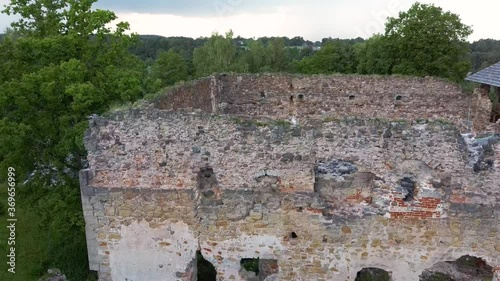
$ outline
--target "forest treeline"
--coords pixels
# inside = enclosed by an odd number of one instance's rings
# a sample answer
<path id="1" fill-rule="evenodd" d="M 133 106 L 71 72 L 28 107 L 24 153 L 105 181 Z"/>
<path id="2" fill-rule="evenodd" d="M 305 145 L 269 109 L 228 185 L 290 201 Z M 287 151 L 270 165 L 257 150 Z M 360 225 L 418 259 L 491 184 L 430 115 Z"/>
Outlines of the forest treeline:
<path id="1" fill-rule="evenodd" d="M 208 37 L 195 38 L 183 37 L 167 37 L 156 35 L 139 35 L 140 42 L 129 50 L 148 64 L 153 64 L 160 52 L 172 50 L 178 53 L 185 59 L 186 63 L 191 69 L 190 73 L 194 73 L 192 66 L 192 59 L 194 49 L 201 47 L 208 41 Z M 287 56 L 287 64 L 291 67 L 287 68 L 293 70 L 292 62 L 310 56 L 316 52 L 326 43 L 333 41 L 337 41 L 342 44 L 355 48 L 368 40 L 362 38 L 350 39 L 339 39 L 325 38 L 320 41 L 313 42 L 305 39 L 299 36 L 293 38 L 283 37 L 263 37 L 255 39 L 249 38 L 244 38 L 239 36 L 233 39 L 233 43 L 240 53 L 246 52 L 254 41 L 260 41 L 263 45 L 267 45 L 271 40 L 282 39 L 284 40 Z M 481 39 L 469 44 L 469 57 L 471 65 L 470 72 L 474 73 L 500 61 L 500 40 L 488 39 Z"/>
<path id="2" fill-rule="evenodd" d="M 311 74 L 329 74 L 336 73 L 355 74 L 376 74 L 387 75 L 396 74 L 420 76 L 437 76 L 461 83 L 467 74 L 476 72 L 500 61 L 500 40 L 484 39 L 469 44 L 464 39 L 472 32 L 468 26 L 463 25 L 451 14 L 444 13 L 442 21 L 455 21 L 457 28 L 454 32 L 450 33 L 451 37 L 427 36 L 420 31 L 422 23 L 408 24 L 394 20 L 388 25 L 386 34 L 378 34 L 366 40 L 361 38 L 351 39 L 325 38 L 317 42 L 308 41 L 301 37 L 264 37 L 256 39 L 250 38 L 234 37 L 232 31 L 222 34 L 215 33 L 211 37 L 195 39 L 184 37 L 138 36 L 140 42 L 129 50 L 142 59 L 150 71 L 151 82 L 156 81 L 156 89 L 173 84 L 179 81 L 192 79 L 218 72 L 236 72 L 247 73 L 280 72 Z M 442 28 L 444 34 L 447 27 L 443 24 Z"/>
<path id="3" fill-rule="evenodd" d="M 16 196 L 18 225 L 16 250 L 18 261 L 15 280 L 37 280 L 49 268 L 58 268 L 72 280 L 96 280 L 96 274 L 88 269 L 85 226 L 81 204 L 78 172 L 88 167 L 83 141 L 89 115 L 105 113 L 116 104 L 132 103 L 150 94 L 161 93 L 166 86 L 219 72 L 283 72 L 313 74 L 348 73 L 435 76 L 459 82 L 470 72 L 483 68 L 500 60 L 499 41 L 483 40 L 470 44 L 466 40 L 472 32 L 472 28 L 461 23 L 459 16 L 435 6 L 416 3 L 407 11 L 387 20 L 385 32 L 366 39 L 343 40 L 327 38 L 319 42 L 311 42 L 300 37 L 247 39 L 234 36 L 232 32 L 196 39 L 177 37 L 170 38 L 130 35 L 129 23 L 121 22 L 111 26 L 118 18 L 112 11 L 93 9 L 96 0 L 31 0 L 11 0 L 2 12 L 17 18 L 0 41 L 0 186 L 4 187 L 6 171 L 11 167 L 15 169 L 15 179 L 18 184 Z M 0 201 L 0 219 L 6 221 L 6 198 Z M 3 276 L 7 271 L 1 268 L 0 280 L 11 280 L 11 276 Z M 0 252 L 7 253 L 6 244 L 0 244 Z M 6 255 L 0 263 L 6 266 Z"/>

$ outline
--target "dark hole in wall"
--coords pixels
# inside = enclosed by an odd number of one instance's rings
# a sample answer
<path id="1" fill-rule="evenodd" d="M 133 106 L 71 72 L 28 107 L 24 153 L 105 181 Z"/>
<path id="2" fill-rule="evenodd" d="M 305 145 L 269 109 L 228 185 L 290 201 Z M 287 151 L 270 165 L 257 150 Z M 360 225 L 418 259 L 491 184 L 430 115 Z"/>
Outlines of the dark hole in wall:
<path id="1" fill-rule="evenodd" d="M 304 95 L 303 94 L 299 94 L 298 97 L 300 101 L 303 101 L 304 99 Z"/>
<path id="2" fill-rule="evenodd" d="M 356 276 L 355 281 L 390 281 L 391 279 L 389 272 L 379 268 L 364 268 L 358 272 Z"/>
<path id="3" fill-rule="evenodd" d="M 205 197 L 210 198 L 214 196 L 214 194 L 213 190 L 217 185 L 217 181 L 214 172 L 212 168 L 204 168 L 199 171 L 197 179 L 198 181 L 198 187 L 201 192 Z"/>
<path id="4" fill-rule="evenodd" d="M 420 281 L 444 281 L 467 280 L 492 280 L 494 275 L 493 268 L 486 263 L 483 259 L 474 256 L 466 255 L 454 261 L 439 262 L 423 272 L 420 276 Z M 461 278 L 463 279 L 456 279 Z"/>
<path id="5" fill-rule="evenodd" d="M 400 101 L 403 100 L 403 96 L 399 95 L 398 94 L 395 98 L 396 101 Z"/>
<path id="6" fill-rule="evenodd" d="M 466 255 L 461 257 L 454 262 L 448 262 L 454 264 L 455 264 L 460 272 L 474 276 L 485 276 L 485 280 L 491 276 L 491 280 L 493 277 L 493 268 L 487 264 L 485 260 L 474 256 Z"/>
<path id="7" fill-rule="evenodd" d="M 349 100 L 354 100 L 355 98 L 355 96 L 354 95 L 350 95 L 349 98 Z"/>
<path id="8" fill-rule="evenodd" d="M 400 180 L 400 184 L 403 189 L 406 193 L 405 197 L 403 199 L 404 202 L 412 201 L 414 198 L 416 190 L 416 184 L 414 180 L 410 177 L 404 177 L 404 178 Z"/>
<path id="9" fill-rule="evenodd" d="M 200 281 L 216 281 L 217 273 L 217 272 L 214 266 L 208 261 L 204 258 L 200 251 L 196 251 L 197 271 L 197 280 Z"/>
<path id="10" fill-rule="evenodd" d="M 261 99 L 267 98 L 266 97 L 266 95 L 264 91 L 261 91 L 260 94 Z"/>
<path id="11" fill-rule="evenodd" d="M 294 239 L 297 238 L 298 238 L 298 236 L 295 232 L 291 232 L 290 237 Z"/>
<path id="12" fill-rule="evenodd" d="M 294 95 L 290 96 L 290 102 L 293 103 L 294 101 L 294 96 L 292 96 Z"/>

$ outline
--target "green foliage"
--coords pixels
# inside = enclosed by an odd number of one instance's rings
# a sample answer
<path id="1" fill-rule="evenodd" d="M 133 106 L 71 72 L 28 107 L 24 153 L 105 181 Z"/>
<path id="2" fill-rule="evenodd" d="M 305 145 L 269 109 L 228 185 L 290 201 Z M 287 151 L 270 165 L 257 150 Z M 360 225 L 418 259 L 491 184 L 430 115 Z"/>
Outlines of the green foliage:
<path id="1" fill-rule="evenodd" d="M 355 47 L 356 57 L 358 61 L 357 72 L 361 74 L 388 74 L 390 69 L 391 54 L 388 47 L 390 43 L 387 38 L 381 35 L 375 35 L 363 43 L 356 44 Z"/>
<path id="2" fill-rule="evenodd" d="M 344 73 L 351 73 L 355 72 L 356 63 L 354 47 L 340 40 L 334 40 L 326 42 L 321 49 L 311 57 L 301 60 L 298 65 L 298 69 L 301 73 L 310 74 L 321 74 Z"/>
<path id="3" fill-rule="evenodd" d="M 89 275 L 83 218 L 77 176 L 86 154 L 83 145 L 83 135 L 88 123 L 87 115 L 104 113 L 112 103 L 132 102 L 144 95 L 145 64 L 127 51 L 135 41 L 135 36 L 126 36 L 127 23 L 119 23 L 113 33 L 108 26 L 116 17 L 113 12 L 90 9 L 95 0 L 24 1 L 12 0 L 3 12 L 18 15 L 22 18 L 13 24 L 12 34 L 3 39 L 0 44 L 0 135 L 0 170 L 10 166 L 15 167 L 18 184 L 28 180 L 25 185 L 19 185 L 18 201 L 25 217 L 31 222 L 29 228 L 19 232 L 19 239 L 31 238 L 28 243 L 20 243 L 20 252 L 25 253 L 25 260 L 26 280 L 34 280 L 51 267 L 59 268 L 72 280 L 85 280 Z M 30 244 L 30 249 L 21 246 Z"/>
<path id="4" fill-rule="evenodd" d="M 225 36 L 219 35 L 218 33 L 214 33 L 207 43 L 201 47 L 194 50 L 193 59 L 193 63 L 196 70 L 196 74 L 198 77 L 207 76 L 217 72 L 226 72 L 233 71 L 236 67 L 235 63 L 236 59 L 236 47 L 233 42 L 232 38 L 233 36 L 233 31 L 228 31 Z"/>
<path id="5" fill-rule="evenodd" d="M 291 122 L 284 120 L 276 120 L 274 123 L 275 126 L 280 127 L 286 129 L 290 128 L 292 124 L 291 123 Z"/>
<path id="6" fill-rule="evenodd" d="M 356 277 L 355 281 L 390 281 L 390 277 L 388 272 L 377 268 L 364 268 L 363 270 L 359 271 Z"/>
<path id="7" fill-rule="evenodd" d="M 257 259 L 242 259 L 241 262 L 241 266 L 246 270 L 250 272 L 255 272 L 257 276 L 259 273 L 259 258 L 255 258 Z"/>
<path id="8" fill-rule="evenodd" d="M 467 94 L 472 94 L 477 86 L 477 84 L 473 82 L 463 80 L 458 83 L 464 92 L 469 93 Z"/>
<path id="9" fill-rule="evenodd" d="M 274 38 L 269 41 L 267 48 L 268 59 L 268 63 L 269 67 L 272 71 L 277 72 L 284 70 L 287 63 L 287 54 L 285 48 L 285 40 L 282 38 Z"/>
<path id="10" fill-rule="evenodd" d="M 500 61 L 500 40 L 487 39 L 483 39 L 470 44 L 470 54 L 472 66 L 472 72 L 476 72 L 492 65 Z"/>
<path id="11" fill-rule="evenodd" d="M 247 64 L 249 72 L 254 73 L 264 72 L 269 70 L 269 67 L 267 67 L 268 58 L 268 54 L 266 49 L 262 42 L 253 40 L 248 43 L 249 50 L 243 54 L 244 58 L 244 62 Z"/>
<path id="12" fill-rule="evenodd" d="M 157 59 L 154 63 L 151 68 L 151 78 L 155 83 L 155 87 L 161 88 L 172 85 L 179 81 L 186 81 L 188 78 L 188 74 L 187 65 L 185 60 L 182 56 L 171 49 L 167 52 L 163 51 L 159 54 Z"/>
<path id="13" fill-rule="evenodd" d="M 416 3 L 406 12 L 401 12 L 398 18 L 388 18 L 385 35 L 389 42 L 387 49 L 391 56 L 389 61 L 390 65 L 389 74 L 396 73 L 417 76 L 434 76 L 447 78 L 456 81 L 462 80 L 470 68 L 470 63 L 467 56 L 468 48 L 466 39 L 472 32 L 471 27 L 463 24 L 458 15 L 448 12 L 444 12 L 441 8 L 431 5 Z"/>

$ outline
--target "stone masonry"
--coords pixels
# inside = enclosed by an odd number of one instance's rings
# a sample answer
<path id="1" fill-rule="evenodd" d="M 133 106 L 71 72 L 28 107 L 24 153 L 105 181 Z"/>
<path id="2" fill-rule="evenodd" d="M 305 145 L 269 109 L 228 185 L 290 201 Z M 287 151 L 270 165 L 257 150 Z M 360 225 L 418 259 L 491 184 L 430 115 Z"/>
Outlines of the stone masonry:
<path id="1" fill-rule="evenodd" d="M 424 271 L 443 261 L 453 261 L 465 255 L 479 257 L 494 269 L 493 281 L 500 280 L 500 141 L 491 131 L 486 140 L 466 141 L 462 134 L 471 132 L 479 133 L 489 126 L 488 100 L 482 94 L 466 95 L 454 84 L 433 78 L 358 76 L 224 75 L 215 75 L 175 89 L 154 101 L 135 108 L 92 119 L 85 138 L 89 168 L 80 172 L 82 199 L 87 232 L 90 268 L 99 272 L 100 281 L 145 280 L 187 281 L 196 280 L 196 251 L 216 267 L 217 280 L 245 280 L 240 263 L 242 259 L 257 258 L 264 260 L 273 271 L 265 280 L 353 280 L 362 268 L 379 268 L 389 272 L 393 281 L 416 281 Z"/>

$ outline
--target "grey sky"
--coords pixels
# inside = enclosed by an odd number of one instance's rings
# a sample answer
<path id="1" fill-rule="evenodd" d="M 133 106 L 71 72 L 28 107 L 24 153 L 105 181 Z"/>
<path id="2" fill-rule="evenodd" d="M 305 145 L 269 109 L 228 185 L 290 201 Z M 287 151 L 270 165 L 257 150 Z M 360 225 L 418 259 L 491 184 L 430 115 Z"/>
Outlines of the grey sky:
<path id="1" fill-rule="evenodd" d="M 251 1 L 247 0 L 178 0 L 171 1 L 151 0 L 126 0 L 122 1 L 110 0 L 100 0 L 97 6 L 119 12 L 127 12 L 163 14 L 172 14 L 184 16 L 193 16 L 210 17 L 219 16 L 219 12 L 227 7 L 232 10 L 228 13 L 232 15 L 244 12 L 249 12 L 256 13 L 269 11 L 274 9 L 278 5 L 282 5 L 288 3 L 320 3 L 323 1 L 313 0 L 255 0 Z"/>
<path id="2" fill-rule="evenodd" d="M 416 0 L 275 0 L 119 0 L 100 0 L 95 7 L 114 10 L 121 20 L 128 21 L 131 25 L 132 31 L 142 34 L 154 34 L 166 36 L 185 36 L 194 37 L 207 36 L 216 31 L 222 33 L 232 29 L 236 35 L 247 37 L 274 36 L 302 36 L 307 39 L 316 40 L 326 37 L 353 38 L 360 36 L 366 38 L 375 33 L 383 32 L 386 16 L 397 16 L 398 12 L 409 8 Z M 489 0 L 462 1 L 458 0 L 420 0 L 424 3 L 431 3 L 460 15 L 464 23 L 473 26 L 474 34 L 468 39 L 473 41 L 483 38 L 500 39 L 500 31 L 494 21 L 500 8 L 500 2 Z M 0 15 L 0 28 L 4 29 L 10 20 L 6 15 Z M 0 4 L 5 4 L 9 0 L 0 0 Z"/>

